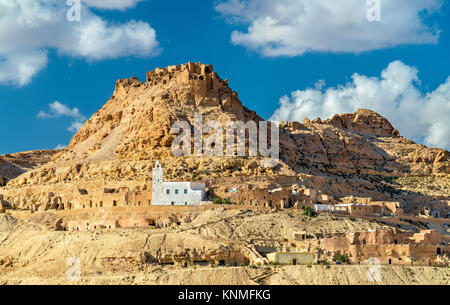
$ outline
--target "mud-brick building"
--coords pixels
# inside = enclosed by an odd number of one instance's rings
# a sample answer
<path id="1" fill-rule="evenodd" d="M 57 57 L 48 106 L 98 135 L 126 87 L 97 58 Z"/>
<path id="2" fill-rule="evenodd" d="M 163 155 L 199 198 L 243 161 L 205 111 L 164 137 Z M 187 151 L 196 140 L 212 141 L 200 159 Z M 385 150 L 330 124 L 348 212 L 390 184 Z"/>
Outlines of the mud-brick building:
<path id="1" fill-rule="evenodd" d="M 389 216 L 400 215 L 404 214 L 404 210 L 403 206 L 400 202 L 380 201 L 374 201 L 369 197 L 361 197 L 350 196 L 341 198 L 342 204 L 352 204 L 370 206 L 371 213 L 378 216 Z"/>
<path id="2" fill-rule="evenodd" d="M 397 231 L 383 231 L 375 230 L 373 231 L 352 233 L 329 236 L 322 240 L 320 247 L 325 254 L 332 257 L 342 254 L 348 255 L 349 261 L 356 264 L 363 264 L 372 258 L 378 258 L 383 265 L 439 265 L 444 263 L 450 253 L 450 246 L 442 239 L 442 235 L 437 231 L 433 230 L 424 230 L 417 233 L 406 233 Z"/>
<path id="3" fill-rule="evenodd" d="M 365 204 L 350 203 L 346 204 L 338 204 L 334 205 L 324 204 L 314 204 L 313 207 L 316 212 L 326 212 L 339 214 L 346 215 L 362 217 L 367 216 L 374 216 L 379 214 L 374 213 L 374 209 L 371 205 Z"/>
<path id="4" fill-rule="evenodd" d="M 207 266 L 211 265 L 224 266 L 226 265 L 231 266 L 235 266 L 248 265 L 250 261 L 242 251 L 235 249 L 223 249 L 219 251 L 215 250 L 205 251 L 183 251 L 172 253 L 165 253 L 150 258 L 149 263 L 157 263 L 163 265 L 175 265 L 184 267 L 195 266 Z"/>
<path id="5" fill-rule="evenodd" d="M 104 188 L 100 193 L 79 189 L 79 193 L 78 196 L 73 196 L 69 202 L 68 209 L 78 209 L 101 208 L 114 207 L 121 206 L 125 206 L 129 205 L 131 193 L 129 188 L 125 187 L 118 188 Z"/>
<path id="6" fill-rule="evenodd" d="M 274 189 L 270 190 L 266 188 L 256 188 L 249 191 L 242 192 L 238 190 L 236 193 L 230 194 L 230 201 L 241 204 L 253 206 L 270 207 L 278 207 L 285 208 L 293 205 L 296 200 L 297 200 L 298 196 L 292 192 L 289 188 L 282 188 Z"/>
<path id="7" fill-rule="evenodd" d="M 321 202 L 325 203 L 334 200 L 332 196 L 321 194 L 314 190 L 295 187 L 269 188 L 256 187 L 256 188 L 249 190 L 243 190 L 237 189 L 227 192 L 226 197 L 231 203 L 254 206 L 266 207 L 268 208 L 277 207 L 281 208 L 296 207 L 300 208 L 306 206 L 310 206 L 315 202 Z"/>
<path id="8" fill-rule="evenodd" d="M 313 263 L 314 259 L 314 255 L 310 253 L 288 252 L 274 252 L 267 254 L 267 256 L 268 260 L 272 263 L 290 265 L 310 265 Z"/>

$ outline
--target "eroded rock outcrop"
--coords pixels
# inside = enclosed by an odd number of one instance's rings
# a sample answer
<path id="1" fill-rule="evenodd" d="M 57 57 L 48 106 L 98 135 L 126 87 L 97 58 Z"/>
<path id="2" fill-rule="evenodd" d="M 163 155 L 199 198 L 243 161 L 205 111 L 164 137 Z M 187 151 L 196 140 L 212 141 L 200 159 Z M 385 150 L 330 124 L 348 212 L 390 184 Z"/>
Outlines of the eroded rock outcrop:
<path id="1" fill-rule="evenodd" d="M 331 125 L 337 128 L 357 133 L 368 136 L 383 137 L 399 137 L 399 133 L 391 124 L 388 120 L 375 112 L 367 109 L 358 109 L 355 113 L 335 115 L 330 119 L 327 120 L 323 123 Z"/>
<path id="2" fill-rule="evenodd" d="M 3 186 L 7 180 L 13 179 L 19 176 L 27 171 L 48 163 L 53 155 L 60 150 L 36 150 L 38 151 L 33 151 L 10 154 L 0 155 L 0 186 Z"/>

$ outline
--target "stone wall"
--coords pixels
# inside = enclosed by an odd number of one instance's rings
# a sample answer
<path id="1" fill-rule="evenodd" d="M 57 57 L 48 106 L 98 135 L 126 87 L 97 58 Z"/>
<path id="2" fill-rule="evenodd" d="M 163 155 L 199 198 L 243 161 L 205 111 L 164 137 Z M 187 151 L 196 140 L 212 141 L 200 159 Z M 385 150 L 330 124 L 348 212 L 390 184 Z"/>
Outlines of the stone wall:
<path id="1" fill-rule="evenodd" d="M 418 233 L 406 233 L 395 231 L 381 231 L 359 232 L 346 234 L 342 234 L 324 238 L 321 242 L 320 247 L 326 255 L 334 257 L 340 254 L 345 254 L 349 256 L 349 261 L 353 263 L 364 263 L 370 258 L 374 257 L 379 259 L 381 263 L 387 265 L 391 264 L 395 265 L 414 264 L 418 265 L 439 264 L 438 256 L 446 254 L 450 251 L 450 246 L 444 244 L 441 234 L 433 230 L 425 230 Z"/>

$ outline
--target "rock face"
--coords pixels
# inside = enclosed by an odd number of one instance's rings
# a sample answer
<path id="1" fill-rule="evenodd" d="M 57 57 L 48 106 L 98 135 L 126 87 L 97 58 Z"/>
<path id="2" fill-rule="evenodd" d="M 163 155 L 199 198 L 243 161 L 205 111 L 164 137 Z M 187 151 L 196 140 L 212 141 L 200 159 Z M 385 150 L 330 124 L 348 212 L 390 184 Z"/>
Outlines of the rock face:
<path id="1" fill-rule="evenodd" d="M 120 80 L 116 83 L 116 89 L 110 100 L 86 122 L 64 151 L 56 156 L 55 160 L 78 160 L 82 159 L 97 160 L 107 160 L 124 158 L 138 160 L 147 159 L 155 155 L 155 150 L 161 151 L 170 146 L 175 136 L 171 134 L 172 124 L 177 121 L 187 121 L 194 126 L 194 112 L 202 113 L 204 121 L 213 120 L 223 122 L 234 120 L 246 121 L 251 120 L 261 120 L 256 114 L 243 107 L 238 99 L 238 95 L 230 89 L 226 81 L 221 80 L 214 71 L 213 66 L 189 63 L 181 66 L 173 66 L 147 73 L 146 83 L 142 83 L 136 78 Z"/>
<path id="2" fill-rule="evenodd" d="M 337 128 L 367 136 L 380 137 L 399 137 L 399 132 L 395 129 L 393 127 L 387 119 L 374 112 L 370 110 L 364 109 L 358 109 L 356 113 L 336 115 L 329 119 L 324 122 Z"/>
<path id="3" fill-rule="evenodd" d="M 35 202 L 48 201 L 50 194 L 74 192 L 93 184 L 97 188 L 122 185 L 126 182 L 129 187 L 139 187 L 138 183 L 151 181 L 153 164 L 157 159 L 162 161 L 168 180 L 184 180 L 204 182 L 213 189 L 215 179 L 221 178 L 221 185 L 227 184 L 226 178 L 241 177 L 248 182 L 255 176 L 270 182 L 277 178 L 294 177 L 298 183 L 325 190 L 335 197 L 351 195 L 370 196 L 384 200 L 392 196 L 402 194 L 404 185 L 392 183 L 393 178 L 412 176 L 430 177 L 419 192 L 406 195 L 435 195 L 448 196 L 448 176 L 450 172 L 449 152 L 441 149 L 432 149 L 403 138 L 387 119 L 370 110 L 361 109 L 354 113 L 335 115 L 332 119 L 297 122 L 280 123 L 280 163 L 274 168 L 260 167 L 261 157 L 225 157 L 195 156 L 175 157 L 171 150 L 171 144 L 176 135 L 171 133 L 173 122 L 186 121 L 190 126 L 194 126 L 194 113 L 203 114 L 203 123 L 213 120 L 219 122 L 224 128 L 227 121 L 262 121 L 259 116 L 242 105 L 237 93 L 231 90 L 226 79 L 222 80 L 210 65 L 189 63 L 148 72 L 145 83 L 134 77 L 117 81 L 114 93 L 104 106 L 89 119 L 74 137 L 67 148 L 53 155 L 51 162 L 29 171 L 9 182 L 7 187 L 2 191 L 6 198 L 16 198 L 22 208 L 27 208 L 29 197 Z M 437 189 L 432 181 L 442 181 L 443 187 Z"/>

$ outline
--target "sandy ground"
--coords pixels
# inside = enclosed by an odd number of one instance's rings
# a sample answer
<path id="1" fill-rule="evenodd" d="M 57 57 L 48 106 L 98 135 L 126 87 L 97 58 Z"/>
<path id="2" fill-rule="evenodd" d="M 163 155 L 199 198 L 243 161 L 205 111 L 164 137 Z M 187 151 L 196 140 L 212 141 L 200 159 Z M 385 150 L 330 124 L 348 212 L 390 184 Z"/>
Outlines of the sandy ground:
<path id="1" fill-rule="evenodd" d="M 450 268 L 383 266 L 381 270 L 381 281 L 370 281 L 368 276 L 369 266 L 334 266 L 328 267 L 315 265 L 310 267 L 304 266 L 264 267 L 255 269 L 247 267 L 200 268 L 196 269 L 190 268 L 177 269 L 165 268 L 151 268 L 145 271 L 124 271 L 91 273 L 81 272 L 80 281 L 70 281 L 65 273 L 61 272 L 57 275 L 49 276 L 41 276 L 27 272 L 9 272 L 0 274 L 0 284 L 35 284 L 39 285 L 52 284 L 74 285 L 72 284 L 99 285 L 117 284 L 122 285 L 258 285 L 262 284 L 271 285 L 408 285 L 450 285 Z"/>
<path id="2" fill-rule="evenodd" d="M 250 240 L 265 239 L 279 240 L 292 236 L 292 231 L 305 230 L 312 233 L 347 232 L 379 228 L 386 228 L 386 226 L 373 221 L 359 219 L 355 220 L 335 218 L 326 215 L 310 219 L 296 212 L 284 211 L 273 213 L 233 210 L 218 210 L 205 212 L 191 223 L 164 229 L 138 228 L 72 232 L 52 231 L 43 225 L 15 219 L 9 216 L 0 215 L 0 284 L 159 284 L 217 284 L 221 285 L 238 284 L 324 284 L 328 285 L 381 284 L 391 285 L 412 284 L 450 284 L 450 268 L 383 266 L 380 271 L 381 282 L 370 282 L 366 276 L 370 266 L 322 266 L 316 265 L 308 266 L 226 267 L 193 267 L 161 266 L 148 263 L 145 258 L 148 254 L 152 254 L 162 251 L 172 253 L 184 248 L 195 249 L 214 249 L 246 243 Z M 70 258 L 79 258 L 81 272 L 79 281 L 70 281 L 66 274 L 73 266 L 67 264 Z"/>

